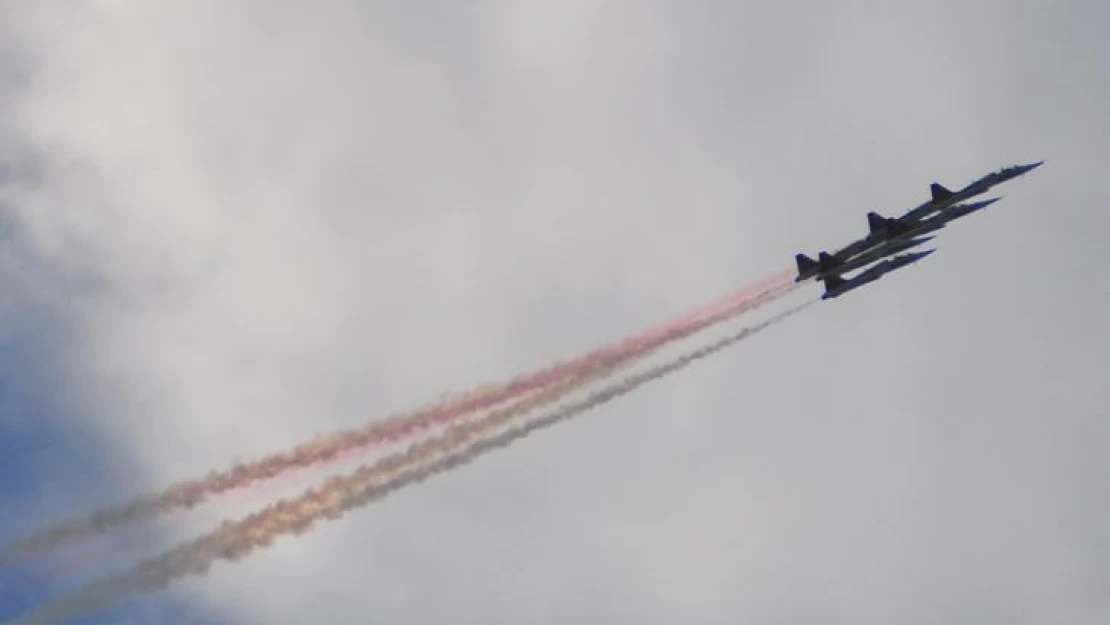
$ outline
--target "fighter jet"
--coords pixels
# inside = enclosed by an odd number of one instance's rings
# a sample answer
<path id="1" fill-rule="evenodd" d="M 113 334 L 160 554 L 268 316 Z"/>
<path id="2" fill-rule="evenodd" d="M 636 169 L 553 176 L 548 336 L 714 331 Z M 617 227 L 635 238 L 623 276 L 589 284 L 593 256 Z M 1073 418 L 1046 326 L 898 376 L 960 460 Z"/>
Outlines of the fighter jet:
<path id="1" fill-rule="evenodd" d="M 824 300 L 835 298 L 871 282 L 878 280 L 887 273 L 917 262 L 936 251 L 934 248 L 924 251 L 897 256 L 878 263 L 854 277 L 846 279 L 839 276 L 830 275 L 824 280 L 826 289 L 820 298 Z"/>
<path id="2" fill-rule="evenodd" d="M 818 276 L 823 270 L 832 269 L 836 265 L 828 263 L 844 263 L 862 254 L 875 252 L 889 242 L 886 232 L 873 232 L 831 253 L 823 252 L 819 253 L 819 259 L 824 258 L 828 260 L 824 266 L 801 252 L 795 255 L 798 274 L 794 282 L 801 282 Z M 876 259 L 887 254 L 880 254 Z"/>
<path id="3" fill-rule="evenodd" d="M 944 227 L 947 223 L 983 209 L 1000 200 L 1001 196 L 973 203 L 953 206 L 942 211 L 938 215 L 919 221 L 906 220 L 905 217 L 895 218 L 886 218 L 873 211 L 867 214 L 870 235 L 886 235 L 888 241 L 894 239 L 919 236 L 933 232 Z"/>
<path id="4" fill-rule="evenodd" d="M 958 191 L 952 191 L 940 184 L 935 182 L 930 185 L 931 200 L 922 204 L 902 215 L 899 219 L 908 222 L 917 221 L 931 214 L 942 210 L 956 203 L 984 193 L 997 185 L 1025 174 L 1039 167 L 1044 161 L 1029 164 L 1007 167 L 979 178 Z"/>
<path id="5" fill-rule="evenodd" d="M 876 251 L 875 248 L 884 245 L 890 241 L 885 232 L 869 232 L 867 235 L 831 253 L 821 252 L 818 259 L 825 258 L 835 263 L 844 263 L 863 253 Z M 817 261 L 799 252 L 795 257 L 798 273 L 794 282 L 801 282 L 817 276 L 825 269 L 829 269 L 834 266 L 827 263 L 824 267 Z M 876 258 L 881 258 L 884 254 Z"/>
<path id="6" fill-rule="evenodd" d="M 907 237 L 898 239 L 891 239 L 862 254 L 856 256 L 846 261 L 826 252 L 821 252 L 816 261 L 803 254 L 796 255 L 796 259 L 799 269 L 799 278 L 803 279 L 814 278 L 818 281 L 824 280 L 830 276 L 836 276 L 853 271 L 881 259 L 923 244 L 933 239 L 934 237 L 915 238 Z M 804 274 L 808 278 L 800 278 Z"/>
<path id="7" fill-rule="evenodd" d="M 804 254 L 796 254 L 795 258 L 798 269 L 797 283 L 812 278 L 822 280 L 824 274 L 844 264 L 849 264 L 855 269 L 881 258 L 915 246 L 901 244 L 946 227 L 947 223 L 983 209 L 998 201 L 1000 197 L 969 204 L 955 206 L 945 210 L 939 215 L 914 223 L 904 221 L 905 217 L 887 218 L 873 211 L 867 214 L 869 235 L 831 254 L 822 251 L 817 262 Z M 836 273 L 843 273 L 852 269 L 839 269 Z"/>
<path id="8" fill-rule="evenodd" d="M 966 205 L 958 205 L 962 200 L 982 194 L 994 186 L 1024 174 L 1040 166 L 1041 162 L 1031 164 L 1008 167 L 982 177 L 958 191 L 950 191 L 938 183 L 931 184 L 932 199 L 896 218 L 886 218 L 873 211 L 868 213 L 869 231 L 867 235 L 832 253 L 822 253 L 827 260 L 825 266 L 804 254 L 796 254 L 795 258 L 798 271 L 795 281 L 800 282 L 826 273 L 838 264 L 852 263 L 856 257 L 863 256 L 876 260 L 905 248 L 894 249 L 883 253 L 882 249 L 895 241 L 903 241 L 939 230 L 949 222 L 986 207 L 995 202 L 998 198 Z"/>

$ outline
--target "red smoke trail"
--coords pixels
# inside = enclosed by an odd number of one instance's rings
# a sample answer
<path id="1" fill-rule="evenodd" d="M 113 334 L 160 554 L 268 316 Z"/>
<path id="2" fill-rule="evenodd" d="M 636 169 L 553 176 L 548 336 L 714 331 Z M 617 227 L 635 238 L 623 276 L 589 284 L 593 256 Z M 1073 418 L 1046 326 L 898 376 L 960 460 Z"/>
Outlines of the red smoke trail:
<path id="1" fill-rule="evenodd" d="M 498 430 L 535 408 L 580 387 L 572 381 L 559 383 L 566 388 L 534 395 L 535 407 L 522 407 L 528 400 L 475 421 L 452 426 L 441 436 L 414 444 L 407 450 L 387 457 L 372 466 L 364 466 L 346 476 L 333 478 L 295 499 L 280 501 L 239 521 L 226 521 L 209 533 L 138 564 L 125 573 L 94 582 L 72 596 L 44 605 L 28 616 L 9 625 L 49 625 L 103 607 L 129 593 L 154 590 L 186 575 L 204 575 L 218 560 L 237 561 L 260 549 L 268 548 L 282 535 L 304 535 L 319 521 L 335 519 L 405 487 L 469 463 L 483 455 L 508 446 L 540 430 L 551 427 L 710 356 L 780 322 L 815 303 L 810 301 L 778 314 L 768 320 L 690 352 L 671 361 L 626 378 L 573 403 L 509 429 Z M 595 372 L 607 376 L 613 372 L 608 366 Z M 587 383 L 593 381 L 588 375 L 581 379 Z"/>
<path id="2" fill-rule="evenodd" d="M 541 408 L 585 385 L 609 377 L 617 371 L 651 354 L 654 350 L 669 342 L 683 338 L 721 322 L 769 303 L 796 289 L 800 285 L 788 283 L 745 299 L 738 297 L 725 298 L 714 304 L 713 309 L 698 315 L 689 315 L 685 327 L 676 327 L 669 335 L 656 336 L 653 344 L 628 354 L 622 360 L 599 361 L 597 365 L 583 370 L 576 376 L 566 378 L 544 389 L 531 391 L 521 395 L 519 401 L 498 411 L 502 418 L 508 418 Z M 67 563 L 63 573 L 71 571 L 81 564 L 91 562 L 91 554 L 87 553 Z M 353 457 L 371 451 L 369 447 L 345 451 L 340 455 Z M 274 479 L 279 481 L 289 476 L 291 471 L 302 472 L 314 468 L 308 465 L 291 470 Z M 228 491 L 216 495 L 221 499 L 230 495 Z M 430 424 L 424 431 L 430 431 L 434 424 Z M 106 545 L 98 552 L 109 549 Z"/>
<path id="3" fill-rule="evenodd" d="M 582 356 L 514 379 L 502 385 L 488 386 L 424 409 L 393 417 L 358 428 L 321 436 L 285 452 L 281 452 L 222 471 L 213 471 L 203 478 L 180 482 L 160 492 L 144 496 L 122 505 L 101 510 L 40 532 L 8 546 L 0 552 L 0 564 L 25 554 L 42 551 L 69 542 L 103 533 L 121 525 L 181 509 L 191 509 L 216 494 L 238 489 L 259 481 L 272 479 L 295 467 L 313 466 L 332 461 L 340 453 L 389 443 L 425 432 L 431 427 L 450 423 L 476 411 L 486 409 L 576 375 L 638 355 L 689 335 L 765 301 L 768 296 L 778 297 L 799 286 L 792 281 L 796 273 L 788 270 L 673 320 L 611 345 L 594 350 Z"/>

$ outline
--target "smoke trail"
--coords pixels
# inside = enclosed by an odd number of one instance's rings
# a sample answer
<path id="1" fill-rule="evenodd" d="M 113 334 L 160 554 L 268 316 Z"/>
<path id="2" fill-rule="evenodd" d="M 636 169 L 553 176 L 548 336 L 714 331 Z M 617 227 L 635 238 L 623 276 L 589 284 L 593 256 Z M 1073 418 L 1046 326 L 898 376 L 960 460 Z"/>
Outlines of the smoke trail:
<path id="1" fill-rule="evenodd" d="M 147 588 L 152 588 L 161 584 L 151 585 L 143 580 L 161 561 L 183 558 L 184 546 L 159 558 L 141 563 L 126 574 L 90 585 L 80 596 L 92 594 L 100 598 L 79 607 L 67 608 L 70 602 L 63 598 L 62 603 L 50 604 L 28 617 L 28 622 L 52 622 L 95 608 L 98 601 L 111 601 L 112 597 Z M 483 421 L 504 423 L 556 402 L 567 394 L 634 363 L 634 358 L 563 381 L 487 416 Z M 454 425 L 434 441 L 414 444 L 405 452 L 392 455 L 371 466 L 360 466 L 350 478 L 336 477 L 328 480 L 320 487 L 319 492 L 333 491 L 345 480 L 357 478 L 364 480 L 369 472 L 396 471 L 415 458 L 435 452 L 436 444 L 442 445 L 458 436 L 455 431 L 466 426 Z M 239 559 L 233 553 L 219 547 L 215 540 L 228 541 L 229 537 L 221 533 L 229 530 L 229 522 L 225 522 L 209 535 L 187 544 L 193 546 L 194 550 L 208 546 L 207 553 L 214 554 L 213 558 Z M 264 515 L 281 514 L 282 509 L 292 503 L 304 505 L 319 494 L 317 489 L 311 489 L 293 502 L 282 500 L 247 518 L 265 520 Z M 333 492 L 324 496 L 333 505 L 337 504 Z M 23 619 L 7 623 L 24 623 Z M 198 554 L 190 554 L 191 558 L 196 559 Z"/>
<path id="2" fill-rule="evenodd" d="M 189 509 L 201 504 L 213 495 L 243 487 L 255 482 L 273 478 L 293 467 L 306 467 L 331 461 L 344 452 L 392 442 L 419 434 L 434 426 L 449 423 L 473 412 L 486 409 L 584 371 L 629 358 L 685 337 L 784 294 L 798 286 L 793 280 L 795 272 L 790 269 L 686 315 L 609 346 L 594 350 L 582 356 L 512 380 L 502 385 L 481 387 L 462 396 L 428 407 L 356 428 L 317 437 L 288 451 L 276 453 L 251 462 L 238 464 L 225 471 L 214 471 L 202 478 L 178 483 L 162 491 L 141 497 L 119 506 L 103 509 L 47 529 L 0 549 L 0 564 L 8 563 L 24 555 L 42 551 L 70 542 L 100 534 L 127 523 L 180 509 Z"/>
<path id="3" fill-rule="evenodd" d="M 650 355 L 654 349 L 643 352 L 638 352 L 627 357 L 623 360 L 614 362 L 613 366 L 584 371 L 577 377 L 584 381 L 553 389 L 535 402 L 525 402 L 511 408 L 507 415 L 512 416 L 518 415 L 525 411 L 531 411 L 548 404 L 590 383 L 613 375 L 617 370 L 622 369 Z M 758 298 L 735 305 L 730 309 L 723 310 L 712 316 L 701 319 L 696 326 L 689 328 L 691 332 L 707 325 L 719 322 L 723 318 L 732 317 L 762 305 L 799 286 L 790 284 L 787 289 L 763 294 Z M 53 570 L 53 575 L 60 575 L 83 564 L 88 564 L 93 555 L 85 553 L 61 565 L 61 571 Z M 540 392 L 532 390 L 531 394 L 525 393 L 523 397 L 528 398 Z M 359 450 L 352 450 L 353 454 Z"/>
<path id="4" fill-rule="evenodd" d="M 282 534 L 305 534 L 317 521 L 337 518 L 397 490 L 466 464 L 489 452 L 505 447 L 536 432 L 572 418 L 592 408 L 624 395 L 647 383 L 693 364 L 784 320 L 815 303 L 810 301 L 778 314 L 770 319 L 661 365 L 624 379 L 579 401 L 562 407 L 549 414 L 494 435 L 487 436 L 514 418 L 498 411 L 478 421 L 451 426 L 441 437 L 413 444 L 409 450 L 386 458 L 372 466 L 362 467 L 350 475 L 331 479 L 318 489 L 311 489 L 297 499 L 282 501 L 236 522 L 226 521 L 212 532 L 139 564 L 123 574 L 91 584 L 78 594 L 47 605 L 11 625 L 47 625 L 83 612 L 103 607 L 125 594 L 160 588 L 181 576 L 205 574 L 217 560 L 237 560 L 258 549 L 268 547 Z"/>

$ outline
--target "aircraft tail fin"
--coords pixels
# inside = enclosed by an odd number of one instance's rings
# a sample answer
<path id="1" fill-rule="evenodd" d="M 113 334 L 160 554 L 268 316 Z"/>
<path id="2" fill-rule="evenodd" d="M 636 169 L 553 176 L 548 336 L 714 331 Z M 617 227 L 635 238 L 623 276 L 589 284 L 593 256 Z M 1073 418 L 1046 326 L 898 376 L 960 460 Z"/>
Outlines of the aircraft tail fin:
<path id="1" fill-rule="evenodd" d="M 805 275 L 819 268 L 819 263 L 804 254 L 798 253 L 795 257 L 799 275 Z"/>
<path id="2" fill-rule="evenodd" d="M 826 294 L 840 287 L 845 283 L 845 279 L 837 275 L 829 275 L 824 280 Z"/>
<path id="3" fill-rule="evenodd" d="M 930 188 L 933 202 L 938 202 L 943 201 L 951 197 L 954 193 L 939 183 L 931 183 Z"/>
<path id="4" fill-rule="evenodd" d="M 882 216 L 873 211 L 867 214 L 868 223 L 869 229 L 872 234 L 888 229 L 894 220 Z"/>
<path id="5" fill-rule="evenodd" d="M 835 257 L 824 251 L 819 253 L 818 259 L 818 263 L 822 270 L 831 270 L 843 265 L 843 261 Z"/>

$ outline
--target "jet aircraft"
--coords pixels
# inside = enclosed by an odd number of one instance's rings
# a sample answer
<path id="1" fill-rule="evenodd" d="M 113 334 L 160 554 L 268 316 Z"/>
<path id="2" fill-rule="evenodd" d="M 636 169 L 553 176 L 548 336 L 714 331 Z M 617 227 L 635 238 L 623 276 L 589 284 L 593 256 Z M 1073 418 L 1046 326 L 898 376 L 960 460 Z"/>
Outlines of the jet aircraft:
<path id="1" fill-rule="evenodd" d="M 958 191 L 951 191 L 938 183 L 931 183 L 931 199 L 897 218 L 886 218 L 874 211 L 867 214 L 869 231 L 867 235 L 832 253 L 821 252 L 818 262 L 802 253 L 795 256 L 798 272 L 795 281 L 799 282 L 813 278 L 823 280 L 835 269 L 843 265 L 858 267 L 914 246 L 907 245 L 908 241 L 943 228 L 949 222 L 977 211 L 996 202 L 999 198 L 963 205 L 957 203 L 983 193 L 995 186 L 1039 167 L 1044 161 L 1035 163 L 1008 167 L 979 178 Z M 836 274 L 849 270 L 839 269 Z"/>
<path id="2" fill-rule="evenodd" d="M 814 260 L 803 254 L 795 255 L 800 277 L 803 273 L 808 277 L 812 277 L 819 281 L 825 280 L 830 276 L 834 276 L 853 271 L 885 257 L 890 256 L 925 243 L 935 237 L 913 238 L 909 238 L 889 239 L 870 250 L 856 256 L 847 262 L 826 252 L 819 253 L 818 260 Z"/>
<path id="3" fill-rule="evenodd" d="M 942 209 L 955 203 L 983 194 L 997 185 L 1023 175 L 1041 166 L 1044 161 L 1029 164 L 1007 167 L 979 178 L 958 191 L 951 191 L 938 183 L 932 183 L 930 187 L 933 200 L 927 204 L 931 207 L 923 212 L 924 204 L 902 216 L 903 219 L 915 220 Z"/>
<path id="4" fill-rule="evenodd" d="M 854 277 L 846 279 L 836 275 L 829 275 L 824 281 L 826 289 L 820 298 L 824 300 L 835 298 L 871 282 L 878 280 L 888 273 L 917 262 L 935 252 L 935 248 L 924 251 L 900 255 L 878 263 Z"/>
<path id="5" fill-rule="evenodd" d="M 907 221 L 905 217 L 895 218 L 886 218 L 873 211 L 867 214 L 870 235 L 886 235 L 888 241 L 908 237 L 915 237 L 930 233 L 945 227 L 947 223 L 983 209 L 1000 200 L 1000 197 L 967 204 L 953 206 L 932 217 L 918 221 Z"/>

